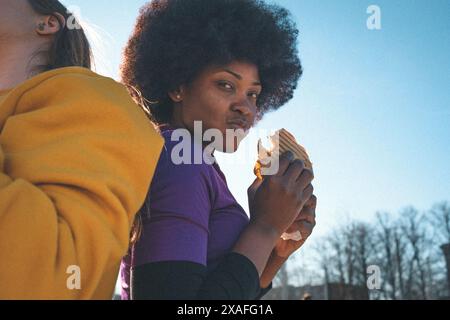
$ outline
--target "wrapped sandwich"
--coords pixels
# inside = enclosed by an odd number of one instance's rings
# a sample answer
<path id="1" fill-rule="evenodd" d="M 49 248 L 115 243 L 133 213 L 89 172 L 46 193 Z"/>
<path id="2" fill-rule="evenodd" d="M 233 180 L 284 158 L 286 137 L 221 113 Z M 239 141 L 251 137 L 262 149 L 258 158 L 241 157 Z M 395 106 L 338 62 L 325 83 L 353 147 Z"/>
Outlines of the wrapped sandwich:
<path id="1" fill-rule="evenodd" d="M 261 140 L 258 143 L 258 159 L 254 169 L 254 172 L 257 177 L 262 180 L 266 174 L 273 174 L 277 172 L 271 172 L 270 170 L 275 160 L 279 159 L 279 156 L 290 150 L 294 154 L 295 158 L 304 161 L 305 167 L 312 170 L 312 163 L 304 147 L 299 144 L 298 143 L 293 135 L 285 129 L 281 129 L 271 136 L 269 138 L 270 147 L 265 148 Z M 281 236 L 285 240 L 301 241 L 302 239 L 301 233 L 298 231 L 294 233 L 286 233 Z"/>

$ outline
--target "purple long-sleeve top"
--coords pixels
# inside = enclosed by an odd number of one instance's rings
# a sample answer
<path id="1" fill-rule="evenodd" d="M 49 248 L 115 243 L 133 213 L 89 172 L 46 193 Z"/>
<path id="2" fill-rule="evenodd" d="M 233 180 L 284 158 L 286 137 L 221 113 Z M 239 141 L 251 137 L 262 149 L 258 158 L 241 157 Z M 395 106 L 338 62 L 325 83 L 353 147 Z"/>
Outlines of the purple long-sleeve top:
<path id="1" fill-rule="evenodd" d="M 217 164 L 211 165 L 204 161 L 200 164 L 174 164 L 171 157 L 173 148 L 180 142 L 170 141 L 174 129 L 165 127 L 162 131 L 165 142 L 146 201 L 150 207 L 149 214 L 142 215 L 142 233 L 137 243 L 131 247 L 128 254 L 121 262 L 122 299 L 130 299 L 130 272 L 133 267 L 155 262 L 170 261 L 185 261 L 197 263 L 209 267 L 216 265 L 224 255 L 230 252 L 240 234 L 249 222 L 248 216 L 243 208 L 237 202 L 229 190 L 225 177 Z M 192 160 L 194 160 L 194 154 L 199 148 L 203 149 L 201 145 L 195 143 L 192 138 L 191 150 Z"/>

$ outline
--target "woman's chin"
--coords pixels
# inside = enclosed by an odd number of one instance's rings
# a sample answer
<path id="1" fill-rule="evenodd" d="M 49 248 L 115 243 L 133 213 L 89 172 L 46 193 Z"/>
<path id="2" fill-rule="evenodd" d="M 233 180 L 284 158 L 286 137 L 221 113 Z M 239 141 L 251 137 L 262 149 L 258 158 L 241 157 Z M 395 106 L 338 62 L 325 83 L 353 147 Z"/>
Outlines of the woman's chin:
<path id="1" fill-rule="evenodd" d="M 221 149 L 216 149 L 217 151 L 228 154 L 232 154 L 236 152 L 238 150 L 240 142 L 236 141 L 234 143 L 230 143 L 228 144 L 224 143 Z"/>
<path id="2" fill-rule="evenodd" d="M 245 138 L 248 134 L 248 131 L 246 132 L 242 130 L 227 129 L 227 130 L 222 131 L 222 135 L 221 139 L 215 139 L 215 143 L 212 144 L 217 151 L 222 153 L 231 154 L 236 153 L 241 143 Z"/>

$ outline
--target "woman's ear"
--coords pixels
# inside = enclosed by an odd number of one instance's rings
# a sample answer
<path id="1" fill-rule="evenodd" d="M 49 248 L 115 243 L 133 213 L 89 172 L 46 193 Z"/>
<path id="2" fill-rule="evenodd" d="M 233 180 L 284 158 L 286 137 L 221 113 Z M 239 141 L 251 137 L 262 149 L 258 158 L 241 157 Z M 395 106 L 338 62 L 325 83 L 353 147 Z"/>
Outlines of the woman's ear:
<path id="1" fill-rule="evenodd" d="M 46 16 L 42 16 L 39 20 L 36 29 L 37 34 L 42 36 L 46 36 L 55 34 L 65 27 L 66 21 L 64 17 L 60 14 L 55 12 L 51 15 Z"/>
<path id="2" fill-rule="evenodd" d="M 179 103 L 183 101 L 183 95 L 184 91 L 183 87 L 180 87 L 180 89 L 173 91 L 169 92 L 169 96 L 172 100 L 173 102 L 178 103 Z"/>

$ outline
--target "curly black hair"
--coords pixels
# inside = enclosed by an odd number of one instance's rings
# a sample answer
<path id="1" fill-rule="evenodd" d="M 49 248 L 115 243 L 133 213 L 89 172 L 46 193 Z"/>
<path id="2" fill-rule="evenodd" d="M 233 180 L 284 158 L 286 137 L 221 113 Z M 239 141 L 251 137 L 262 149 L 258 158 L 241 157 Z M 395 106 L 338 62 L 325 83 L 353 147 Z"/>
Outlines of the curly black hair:
<path id="1" fill-rule="evenodd" d="M 154 0 L 142 7 L 133 33 L 125 49 L 121 72 L 122 81 L 128 87 L 131 94 L 139 103 L 144 102 L 151 119 L 158 124 L 168 123 L 172 117 L 173 105 L 168 93 L 177 89 L 184 84 L 188 84 L 207 67 L 214 65 L 225 65 L 235 61 L 243 61 L 255 64 L 259 72 L 263 90 L 257 102 L 260 118 L 268 111 L 278 109 L 293 97 L 293 93 L 302 74 L 302 68 L 297 49 L 298 30 L 290 15 L 289 11 L 277 5 L 266 3 L 260 0 Z"/>

